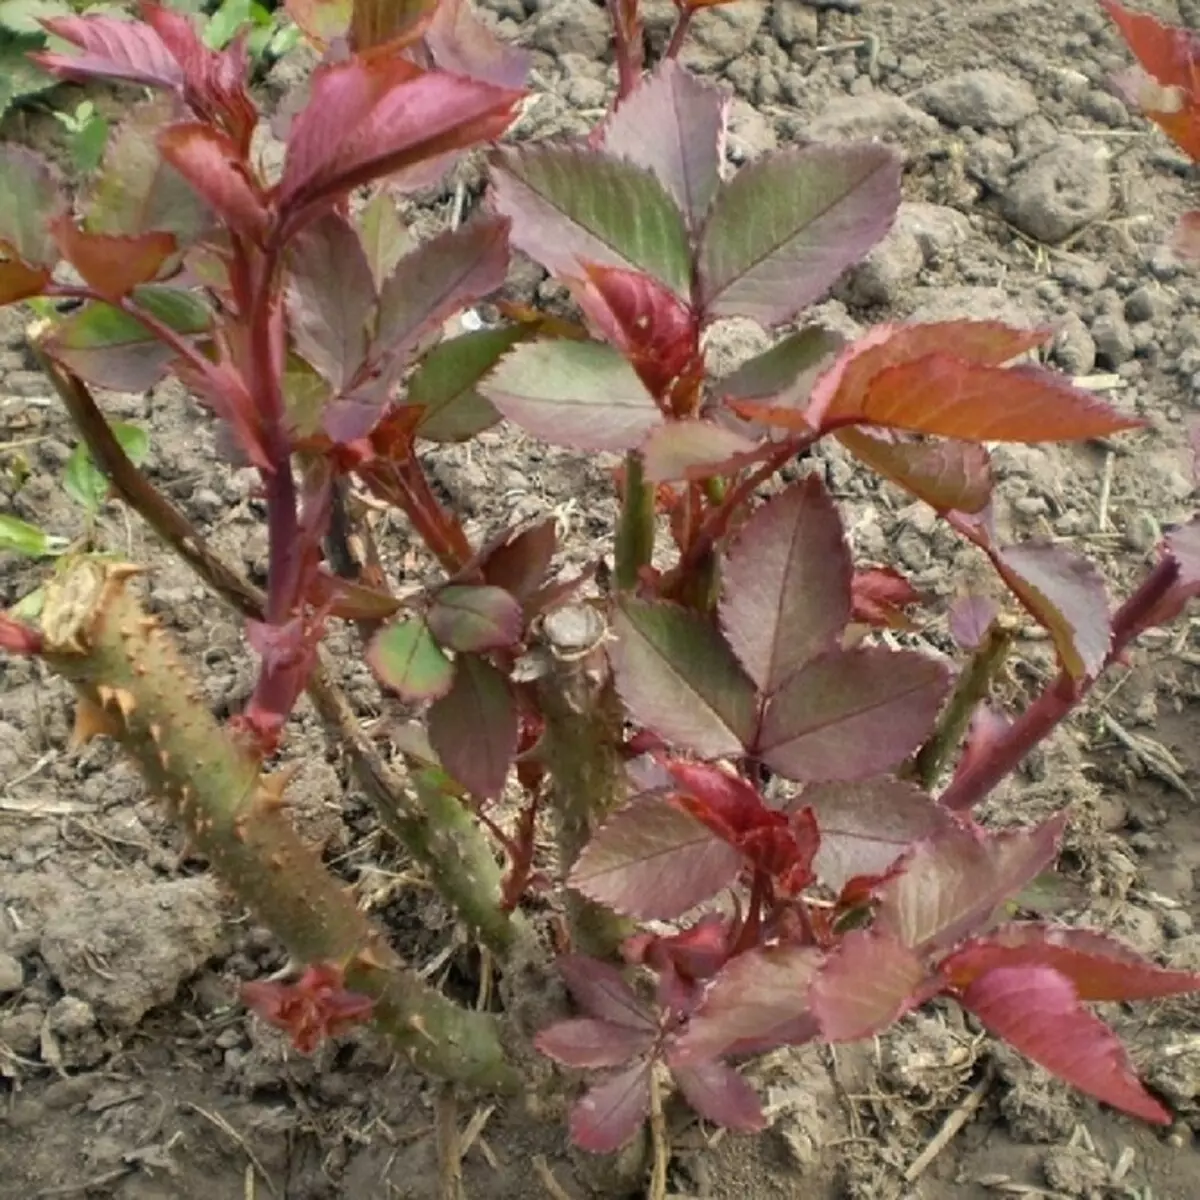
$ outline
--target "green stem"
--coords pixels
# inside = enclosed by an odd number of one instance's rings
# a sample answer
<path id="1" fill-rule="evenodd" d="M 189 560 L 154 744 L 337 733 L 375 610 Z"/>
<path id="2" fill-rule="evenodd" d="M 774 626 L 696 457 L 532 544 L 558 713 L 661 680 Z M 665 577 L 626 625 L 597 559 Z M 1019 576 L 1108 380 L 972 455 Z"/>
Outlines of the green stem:
<path id="1" fill-rule="evenodd" d="M 341 689 L 334 682 L 321 654 L 307 684 L 308 695 L 334 744 L 348 753 L 357 779 L 387 829 L 421 865 L 440 894 L 453 906 L 485 945 L 503 958 L 521 932 L 519 918 L 503 909 L 500 877 L 486 835 L 471 822 L 463 806 L 451 797 L 456 808 L 429 809 L 408 794 L 403 780 L 385 761 L 364 731 Z M 147 480 L 118 443 L 84 381 L 46 356 L 39 346 L 40 329 L 29 330 L 30 342 L 90 452 L 116 492 L 225 602 L 249 619 L 264 620 L 266 602 L 263 593 L 212 552 L 189 520 Z M 448 822 L 444 831 L 437 827 L 443 817 Z"/>
<path id="2" fill-rule="evenodd" d="M 627 801 L 627 777 L 619 749 L 622 727 L 622 709 L 603 664 L 606 627 L 597 609 L 577 604 L 548 613 L 543 626 L 546 657 L 538 695 L 546 724 L 544 755 L 551 780 L 550 808 L 555 825 L 560 869 L 565 878 L 599 825 Z M 634 929 L 631 923 L 603 907 L 569 891 L 566 905 L 575 950 L 601 957 L 611 956 Z"/>
<path id="3" fill-rule="evenodd" d="M 147 615 L 127 587 L 137 568 L 80 558 L 49 583 L 41 620 L 47 666 L 75 686 L 79 701 L 77 736 L 111 733 L 136 762 L 152 791 L 161 796 L 215 873 L 261 921 L 281 939 L 294 958 L 309 963 L 329 962 L 344 967 L 348 986 L 375 999 L 374 1019 L 422 1072 L 482 1090 L 514 1090 L 520 1082 L 507 1061 L 496 1023 L 487 1015 L 457 1007 L 406 966 L 336 878 L 328 872 L 283 814 L 283 779 L 262 775 L 256 760 L 215 720 L 159 623 Z"/>
<path id="4" fill-rule="evenodd" d="M 650 564 L 653 555 L 655 536 L 655 497 L 653 485 L 645 480 L 643 457 L 637 450 L 626 454 L 622 505 L 615 547 L 615 579 L 618 588 L 623 591 L 633 590 L 637 586 L 642 568 Z"/>
<path id="5" fill-rule="evenodd" d="M 972 716 L 979 704 L 986 699 L 1011 647 L 1015 631 L 1010 622 L 1001 617 L 992 623 L 964 669 L 933 733 L 917 753 L 904 774 L 915 779 L 926 790 L 933 789 L 950 758 L 961 743 L 968 730 Z"/>

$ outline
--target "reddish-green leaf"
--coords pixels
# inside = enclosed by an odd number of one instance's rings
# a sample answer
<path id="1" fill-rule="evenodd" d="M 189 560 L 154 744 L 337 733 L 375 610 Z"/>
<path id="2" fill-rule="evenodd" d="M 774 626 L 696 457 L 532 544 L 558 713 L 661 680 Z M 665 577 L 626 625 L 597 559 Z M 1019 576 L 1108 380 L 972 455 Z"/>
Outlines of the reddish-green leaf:
<path id="1" fill-rule="evenodd" d="M 577 953 L 560 956 L 555 965 L 577 1005 L 588 1015 L 620 1027 L 651 1033 L 657 1031 L 657 1020 L 654 1014 L 633 991 L 621 970 L 611 963 Z"/>
<path id="2" fill-rule="evenodd" d="M 997 322 L 951 322 L 919 326 L 881 327 L 850 347 L 816 384 L 807 416 L 809 423 L 824 429 L 859 422 L 976 442 L 1009 441 L 1033 443 L 1096 437 L 1141 426 L 1141 422 L 1120 414 L 1060 376 L 1037 366 L 1000 367 L 1004 363 L 1045 341 L 1047 334 L 1011 329 Z"/>
<path id="3" fill-rule="evenodd" d="M 415 249 L 411 233 L 401 221 L 396 201 L 388 187 L 384 186 L 378 189 L 357 216 L 356 225 L 377 291 L 381 289 L 401 259 Z"/>
<path id="4" fill-rule="evenodd" d="M 23 300 L 40 294 L 52 277 L 52 271 L 46 267 L 30 267 L 19 259 L 5 257 L 10 253 L 6 243 L 0 241 L 0 306 Z"/>
<path id="5" fill-rule="evenodd" d="M 480 652 L 513 646 L 520 640 L 523 629 L 522 609 L 518 601 L 502 588 L 491 586 L 452 586 L 444 588 L 437 593 L 426 617 L 430 629 L 441 644 L 460 652 Z"/>
<path id="6" fill-rule="evenodd" d="M 792 675 L 767 703 L 755 749 L 772 769 L 789 778 L 813 782 L 862 780 L 896 766 L 928 736 L 948 687 L 948 671 L 939 661 L 918 652 L 862 648 L 848 651 L 837 650 L 820 655 Z"/>
<path id="7" fill-rule="evenodd" d="M 1100 0 L 1140 62 L 1159 83 L 1167 87 L 1177 87 L 1189 96 L 1200 96 L 1200 39 L 1189 29 L 1164 24 L 1149 14 L 1131 11 L 1114 0 Z"/>
<path id="8" fill-rule="evenodd" d="M 813 864 L 819 881 L 838 894 L 851 879 L 859 876 L 878 877 L 886 873 L 912 844 L 958 827 L 953 817 L 916 786 L 887 776 L 852 784 L 823 784 L 806 787 L 793 805 L 812 808 L 820 834 L 820 846 Z"/>
<path id="9" fill-rule="evenodd" d="M 176 248 L 175 235 L 165 232 L 150 232 L 130 237 L 83 232 L 69 216 L 62 215 L 49 222 L 48 226 L 62 254 L 78 272 L 88 286 L 105 299 L 117 303 L 136 287 L 153 281 Z"/>
<path id="10" fill-rule="evenodd" d="M 967 988 L 960 1001 L 993 1033 L 1046 1069 L 1077 1088 L 1117 1108 L 1151 1122 L 1166 1125 L 1172 1116 L 1139 1082 L 1123 1046 L 1113 1031 L 1082 1005 L 1071 981 L 1050 967 L 1005 967 L 988 972 Z"/>
<path id="11" fill-rule="evenodd" d="M 158 146 L 162 156 L 190 185 L 196 194 L 233 230 L 256 243 L 264 239 L 268 222 L 268 213 L 264 202 L 245 172 L 238 149 L 233 140 L 219 130 L 201 123 L 174 124 L 163 130 L 158 139 Z"/>
<path id="12" fill-rule="evenodd" d="M 461 785 L 478 797 L 489 799 L 500 796 L 517 749 L 519 722 L 515 702 L 506 677 L 485 659 L 472 655 L 460 655 L 456 663 L 454 682 L 449 692 L 430 707 L 428 721 L 430 741 L 448 773 Z"/>
<path id="13" fill-rule="evenodd" d="M 759 1097 L 751 1085 L 732 1067 L 718 1060 L 674 1067 L 673 1076 L 685 1100 L 699 1116 L 719 1126 L 741 1132 L 755 1132 L 766 1128 L 766 1120 Z"/>
<path id="14" fill-rule="evenodd" d="M 57 246 L 49 231 L 48 223 L 65 212 L 65 200 L 60 189 L 61 181 L 55 169 L 37 154 L 9 142 L 0 146 L 0 245 L 30 267 L 53 267 L 59 258 Z"/>
<path id="15" fill-rule="evenodd" d="M 660 796 L 650 795 L 639 798 L 611 818 L 595 833 L 578 858 L 568 878 L 569 885 L 592 900 L 624 914 L 646 920 L 674 920 L 734 883 L 743 865 L 742 854 L 705 828 L 697 819 Z"/>
<path id="16" fill-rule="evenodd" d="M 683 299 L 689 298 L 691 283 L 691 254 L 689 234 L 682 213 L 657 178 L 648 170 L 616 157 L 576 147 L 545 144 L 499 150 L 494 157 L 493 196 L 497 209 L 512 219 L 512 242 L 558 277 L 577 278 L 586 263 L 646 272 Z"/>
<path id="17" fill-rule="evenodd" d="M 622 601 L 613 618 L 614 641 L 608 647 L 618 689 L 633 719 L 668 741 L 708 759 L 741 754 L 753 738 L 756 715 L 755 689 L 713 624 L 698 613 L 666 603 L 627 598 Z"/>
<path id="18" fill-rule="evenodd" d="M 650 1086 L 652 1066 L 649 1062 L 639 1062 L 601 1083 L 593 1085 L 573 1107 L 568 1118 L 571 1141 L 580 1148 L 596 1154 L 608 1154 L 620 1149 L 638 1133 L 650 1109 Z"/>
<path id="19" fill-rule="evenodd" d="M 81 81 L 97 78 L 123 80 L 152 87 L 179 88 L 183 82 L 183 72 L 179 63 L 150 24 L 111 16 L 93 14 L 88 16 L 53 17 L 42 22 L 52 34 L 81 49 L 82 54 L 46 53 L 30 55 L 36 62 L 59 77 Z"/>
<path id="20" fill-rule="evenodd" d="M 612 1068 L 623 1065 L 636 1055 L 647 1053 L 653 1047 L 654 1029 L 635 1029 L 592 1018 L 575 1018 L 556 1023 L 535 1035 L 534 1044 L 539 1052 L 563 1065 L 578 1069 Z"/>
<path id="21" fill-rule="evenodd" d="M 279 193 L 280 208 L 292 214 L 382 176 L 500 136 L 514 117 L 521 93 L 440 71 L 424 72 L 403 58 L 382 57 L 324 65 L 314 74 L 308 104 L 293 120 Z M 293 216 L 292 227 L 302 218 Z"/>
<path id="22" fill-rule="evenodd" d="M 715 386 L 716 394 L 732 406 L 744 401 L 769 402 L 773 408 L 802 410 L 818 377 L 829 365 L 833 357 L 845 345 L 845 338 L 819 326 L 811 326 L 786 336 L 766 351 L 748 360 Z"/>
<path id="23" fill-rule="evenodd" d="M 929 973 L 918 955 L 885 930 L 872 929 L 849 931 L 820 970 L 809 993 L 810 1002 L 824 1039 L 831 1042 L 847 1042 L 870 1038 L 881 1032 L 926 998 Z"/>
<path id="24" fill-rule="evenodd" d="M 1113 0 L 1101 0 L 1148 76 L 1138 71 L 1131 80 L 1121 76 L 1116 82 L 1128 100 L 1144 112 L 1193 159 L 1200 159 L 1200 41 L 1192 30 L 1163 24 L 1150 14 L 1131 12 Z"/>
<path id="25" fill-rule="evenodd" d="M 1093 438 L 1142 427 L 1142 420 L 1124 416 L 1065 379 L 1044 368 L 1030 366 L 1002 367 L 980 366 L 943 354 L 889 368 L 872 382 L 864 406 L 866 419 L 874 423 L 937 435 L 979 441 L 1012 441 L 1028 443 Z"/>
<path id="26" fill-rule="evenodd" d="M 649 431 L 664 421 L 659 409 L 634 369 L 618 351 L 604 343 L 557 340 L 519 344 L 508 354 L 478 389 L 507 418 L 533 435 L 553 443 L 583 450 L 626 450 L 638 446 Z"/>
<path id="27" fill-rule="evenodd" d="M 642 445 L 645 475 L 648 480 L 659 483 L 689 480 L 702 480 L 720 474 L 732 473 L 761 459 L 772 448 L 752 441 L 724 426 L 706 420 L 679 420 L 665 422 L 652 430 Z"/>
<path id="28" fill-rule="evenodd" d="M 672 1051 L 681 1064 L 718 1058 L 740 1043 L 767 1041 L 776 1033 L 799 1022 L 809 1011 L 808 992 L 824 960 L 817 948 L 781 943 L 752 949 L 728 961 L 711 985 Z"/>
<path id="29" fill-rule="evenodd" d="M 84 213 L 84 226 L 90 232 L 126 235 L 135 235 L 156 230 L 173 233 L 181 247 L 190 244 L 211 226 L 213 216 L 208 206 L 160 150 L 159 136 L 179 116 L 177 101 L 171 96 L 159 94 L 136 106 L 108 141 L 101 167 L 91 187 Z"/>
<path id="30" fill-rule="evenodd" d="M 699 303 L 708 319 L 743 315 L 768 328 L 784 323 L 822 296 L 849 266 L 862 259 L 889 230 L 900 201 L 900 159 L 884 145 L 863 144 L 841 146 L 821 144 L 792 148 L 760 158 L 742 169 L 717 195 L 705 224 L 699 255 Z"/>
<path id="31" fill-rule="evenodd" d="M 672 59 L 664 59 L 619 106 L 600 131 L 602 149 L 653 172 L 685 215 L 694 231 L 700 230 L 721 181 L 729 98 L 721 89 L 696 77 Z"/>
<path id="32" fill-rule="evenodd" d="M 163 377 L 173 353 L 132 317 L 110 305 L 97 302 L 89 304 L 58 322 L 44 344 L 49 352 L 87 382 L 122 392 L 145 392 Z M 148 286 L 137 289 L 133 298 L 139 306 L 185 337 L 208 332 L 212 314 L 196 294 L 172 288 Z"/>
<path id="33" fill-rule="evenodd" d="M 438 69 L 485 81 L 501 87 L 520 89 L 525 87 L 532 60 L 530 53 L 497 36 L 487 24 L 477 16 L 470 0 L 439 0 L 425 34 L 424 43 Z"/>
<path id="34" fill-rule="evenodd" d="M 1094 564 L 1081 556 L 1049 543 L 1027 543 L 1000 549 L 997 565 L 1003 569 L 1006 582 L 1035 619 L 1050 631 L 1065 669 L 1075 678 L 1094 676 L 1103 668 L 1111 643 L 1111 630 L 1106 591 L 1102 575 Z"/>
<path id="35" fill-rule="evenodd" d="M 954 356 L 966 363 L 995 366 L 1006 363 L 1046 343 L 1051 336 L 1048 331 L 1017 329 L 996 321 L 963 321 L 877 326 L 845 349 L 821 376 L 814 388 L 807 416 L 815 426 L 862 412 L 872 380 L 888 369 L 944 352 L 952 346 Z"/>
<path id="36" fill-rule="evenodd" d="M 990 501 L 993 483 L 990 456 L 985 447 L 975 443 L 943 439 L 931 442 L 889 440 L 855 428 L 845 428 L 837 432 L 838 439 L 858 459 L 881 475 L 941 512 L 952 510 L 973 513 L 983 510 Z"/>
<path id="37" fill-rule="evenodd" d="M 904 944 L 920 951 L 948 950 L 964 938 L 976 934 L 989 923 L 1005 901 L 1022 890 L 1054 861 L 1066 816 L 1058 815 L 1038 826 L 993 834 L 964 827 L 937 834 L 933 839 L 916 844 L 903 870 L 884 883 L 878 892 L 878 927 L 892 931 Z"/>
<path id="38" fill-rule="evenodd" d="M 729 552 L 724 568 L 720 617 L 727 640 L 761 693 L 775 693 L 798 668 L 820 653 L 835 647 L 850 616 L 851 561 L 838 511 L 816 476 L 808 476 L 767 502 L 746 522 Z"/>
<path id="39" fill-rule="evenodd" d="M 291 243 L 287 260 L 288 274 L 287 299 L 293 337 L 300 355 L 335 389 L 343 389 L 354 379 L 364 363 L 369 343 L 369 324 L 377 300 L 371 271 L 355 229 L 341 216 L 330 211 L 303 231 Z"/>
<path id="40" fill-rule="evenodd" d="M 1003 925 L 984 938 L 969 942 L 942 964 L 943 973 L 956 988 L 966 988 L 983 974 L 999 967 L 1043 966 L 1052 968 L 1072 982 L 1080 999 L 1086 1002 L 1127 1002 L 1200 992 L 1200 973 L 1159 967 L 1112 937 L 1100 932 L 1028 922 Z"/>
<path id="41" fill-rule="evenodd" d="M 698 378 L 702 363 L 698 324 L 690 308 L 657 280 L 642 272 L 584 263 L 582 276 L 572 281 L 573 295 L 601 338 L 620 350 L 655 397 L 661 399 L 667 396 L 678 377 Z"/>
<path id="42" fill-rule="evenodd" d="M 425 409 L 416 430 L 417 436 L 436 442 L 460 442 L 475 436 L 501 420 L 501 415 L 479 389 L 480 383 L 504 356 L 526 333 L 518 326 L 471 331 L 440 343 L 421 357 L 421 363 L 407 385 L 406 403 Z"/>
<path id="43" fill-rule="evenodd" d="M 383 627 L 374 634 L 367 650 L 366 659 L 380 681 L 410 702 L 430 701 L 445 696 L 454 682 L 455 667 L 438 646 L 425 620 L 420 618 L 407 618 Z"/>
<path id="44" fill-rule="evenodd" d="M 502 539 L 495 542 L 481 555 L 480 567 L 487 583 L 504 589 L 524 602 L 532 596 L 545 580 L 558 544 L 557 523 L 551 516 L 516 532 L 509 531 Z"/>
<path id="45" fill-rule="evenodd" d="M 854 571 L 851 586 L 851 611 L 852 621 L 876 627 L 912 630 L 914 626 L 902 609 L 925 602 L 925 598 L 913 588 L 912 584 L 892 567 L 873 567 Z"/>
<path id="46" fill-rule="evenodd" d="M 504 285 L 509 259 L 506 220 L 485 215 L 474 218 L 458 229 L 446 231 L 420 245 L 415 251 L 401 259 L 380 291 L 377 332 L 374 341 L 375 352 L 395 356 L 409 352 L 423 335 L 441 326 L 451 315 Z"/>
<path id="47" fill-rule="evenodd" d="M 948 625 L 950 633 L 961 648 L 972 651 L 980 645 L 1000 612 L 999 606 L 993 598 L 984 595 L 970 594 L 958 598 L 951 604 L 948 614 Z"/>
<path id="48" fill-rule="evenodd" d="M 317 577 L 310 598 L 314 604 L 328 604 L 331 615 L 343 620 L 379 622 L 392 616 L 402 607 L 402 602 L 389 593 L 349 580 L 335 576 L 323 569 Z"/>

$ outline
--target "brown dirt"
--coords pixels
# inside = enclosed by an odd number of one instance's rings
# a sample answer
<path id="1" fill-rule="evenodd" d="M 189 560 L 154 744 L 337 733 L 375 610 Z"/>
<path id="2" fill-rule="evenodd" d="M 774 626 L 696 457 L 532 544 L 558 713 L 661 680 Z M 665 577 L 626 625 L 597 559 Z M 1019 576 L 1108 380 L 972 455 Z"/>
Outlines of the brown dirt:
<path id="1" fill-rule="evenodd" d="M 1194 501 L 1183 427 L 1200 380 L 1200 283 L 1157 248 L 1188 199 L 1189 165 L 1104 90 L 1124 54 L 1092 0 L 865 0 L 859 13 L 743 1 L 702 17 L 689 61 L 737 91 L 730 155 L 739 160 L 803 137 L 880 136 L 906 147 L 906 211 L 899 230 L 822 310 L 831 321 L 990 315 L 1063 323 L 1053 359 L 1072 375 L 1111 374 L 1112 401 L 1147 418 L 1148 431 L 1113 448 L 1008 448 L 999 453 L 1002 522 L 1014 537 L 1048 532 L 1086 547 L 1120 588 L 1148 559 L 1161 526 L 1189 514 Z M 68 755 L 69 697 L 34 666 L 0 661 L 0 1197 L 110 1196 L 120 1200 L 433 1196 L 433 1095 L 366 1032 L 303 1060 L 235 1004 L 235 984 L 282 965 L 271 936 L 236 919 L 127 767 L 102 745 Z M 1111 1013 L 1149 1079 L 1181 1114 L 1173 1130 L 1156 1132 L 1073 1095 L 942 1007 L 913 1016 L 873 1047 L 778 1054 L 757 1068 L 774 1124 L 762 1138 L 706 1137 L 694 1126 L 677 1132 L 669 1192 L 681 1197 L 904 1197 L 967 1200 L 1012 1196 L 1179 1200 L 1200 1196 L 1200 1004 L 1191 999 Z M 1164 961 L 1200 969 L 1196 874 L 1200 869 L 1200 812 L 1190 791 L 1200 771 L 1200 662 L 1186 625 L 1177 638 L 1146 639 L 1133 661 L 988 807 L 993 821 L 1029 820 L 1068 802 L 1074 814 L 1063 865 L 1062 918 L 1113 930 Z M 303 708 L 292 728 L 286 756 L 307 760 L 293 792 L 297 813 L 412 960 L 462 981 L 464 960 L 446 913 L 375 833 L 367 808 Z M 555 510 L 579 560 L 608 526 L 612 506 L 601 465 L 496 431 L 471 452 L 438 451 L 438 473 L 481 529 Z M 211 468 L 212 432 L 187 399 L 166 386 L 150 396 L 111 397 L 111 415 L 148 421 L 153 433 L 152 475 L 237 563 L 261 577 L 266 550 L 249 472 Z M 6 509 L 74 537 L 79 521 L 57 483 L 72 433 L 23 347 L 20 320 L 0 313 L 0 497 Z M 536 48 L 538 101 L 525 118 L 524 134 L 582 131 L 605 104 L 604 12 L 586 0 L 489 0 L 504 33 Z M 150 596 L 199 670 L 214 710 L 234 711 L 250 684 L 239 628 L 114 505 L 102 515 L 101 537 L 153 569 Z M 826 467 L 863 559 L 893 561 L 938 596 L 979 565 L 927 516 L 831 454 Z M 464 1163 L 472 1200 L 549 1196 L 533 1165 L 541 1155 L 567 1196 L 582 1195 L 587 1163 L 564 1152 L 560 1112 L 490 1111 Z M 338 648 L 349 693 L 369 719 L 378 697 L 348 638 Z M 1035 684 L 1050 655 L 1031 633 L 1010 682 L 1014 698 Z M 36 569 L 0 562 L 0 601 L 13 602 L 35 583 Z M 1142 0 L 1164 19 L 1196 19 L 1195 0 Z M 756 331 L 733 327 L 717 349 L 730 356 L 755 349 Z M 419 574 L 423 561 L 399 529 L 390 535 L 402 570 Z M 22 117 L 16 133 L 54 142 L 55 126 Z M 652 0 L 651 36 L 660 42 L 672 5 Z"/>

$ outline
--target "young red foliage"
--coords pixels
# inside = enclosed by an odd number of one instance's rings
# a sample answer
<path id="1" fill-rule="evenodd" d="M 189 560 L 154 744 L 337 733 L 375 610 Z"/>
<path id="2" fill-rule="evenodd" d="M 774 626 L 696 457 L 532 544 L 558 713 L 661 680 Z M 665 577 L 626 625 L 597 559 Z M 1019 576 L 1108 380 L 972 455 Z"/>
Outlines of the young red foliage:
<path id="1" fill-rule="evenodd" d="M 252 981 L 242 985 L 242 1000 L 265 1021 L 288 1034 L 294 1047 L 303 1054 L 312 1054 L 327 1039 L 339 1036 L 354 1026 L 368 1021 L 373 1005 L 371 998 L 346 990 L 342 968 L 330 963 L 310 964 L 295 982 Z"/>
<path id="2" fill-rule="evenodd" d="M 1139 425 L 1048 370 L 1022 363 L 1048 336 L 991 321 L 882 326 L 850 344 L 820 328 L 799 328 L 722 379 L 710 379 L 703 337 L 714 320 L 747 316 L 769 330 L 792 322 L 888 233 L 900 201 L 900 159 L 883 145 L 798 146 L 726 172 L 727 95 L 666 59 L 641 81 L 641 18 L 632 0 L 615 3 L 618 103 L 590 137 L 552 145 L 511 144 L 493 153 L 487 209 L 458 227 L 414 245 L 391 194 L 435 181 L 461 151 L 499 138 L 519 110 L 527 57 L 500 44 L 461 1 L 293 0 L 288 9 L 326 54 L 287 130 L 282 178 L 269 181 L 248 151 L 256 123 L 244 41 L 210 52 L 187 17 L 148 4 L 140 23 L 93 15 L 48 23 L 81 53 L 40 56 L 62 77 L 123 79 L 164 90 L 177 105 L 129 123 L 77 221 L 52 170 L 22 150 L 0 155 L 0 302 L 41 294 L 85 301 L 47 346 L 92 383 L 150 386 L 169 368 L 218 415 L 225 443 L 260 472 L 269 532 L 267 613 L 246 627 L 261 673 L 237 726 L 261 755 L 274 751 L 334 616 L 364 624 L 368 662 L 385 687 L 425 712 L 421 737 L 399 737 L 420 794 L 466 797 L 508 858 L 505 911 L 536 881 L 537 817 L 556 802 L 538 618 L 604 575 L 598 566 L 555 580 L 555 520 L 493 535 L 477 549 L 461 516 L 438 496 L 420 464 L 420 441 L 463 441 L 505 417 L 535 436 L 579 449 L 625 452 L 617 585 L 592 598 L 610 627 L 578 667 L 597 691 L 607 761 L 625 762 L 631 801 L 608 816 L 570 867 L 567 886 L 625 916 L 671 924 L 640 930 L 621 947 L 628 968 L 572 954 L 559 963 L 580 1014 L 541 1032 L 536 1045 L 565 1066 L 610 1072 L 572 1110 L 571 1133 L 588 1150 L 611 1151 L 637 1134 L 664 1070 L 700 1116 L 739 1130 L 762 1127 L 758 1098 L 723 1058 L 795 1043 L 869 1038 L 935 994 L 950 996 L 995 1032 L 1082 1089 L 1153 1121 L 1167 1116 L 1136 1080 L 1114 1036 L 1083 1006 L 1200 991 L 1200 976 L 1153 966 L 1102 935 L 1001 921 L 1006 904 L 1054 861 L 1065 818 L 991 834 L 965 816 L 1062 719 L 1141 631 L 1175 617 L 1200 590 L 1200 524 L 1172 531 L 1147 579 L 1112 615 L 1098 570 L 1057 546 L 1001 544 L 991 523 L 992 469 L 986 443 L 1105 436 Z M 937 798 L 908 781 L 914 752 L 935 743 L 953 675 L 946 660 L 875 637 L 874 629 L 911 629 L 905 610 L 930 603 L 892 568 L 856 567 L 835 499 L 812 472 L 761 498 L 758 489 L 827 435 L 985 553 L 1003 587 L 1053 638 L 1062 672 L 1015 720 L 986 703 L 975 708 L 950 783 Z M 294 983 L 247 983 L 246 1001 L 306 1051 L 372 1013 L 334 965 L 314 964 Z M 364 521 L 361 574 L 346 535 L 350 476 L 378 502 L 403 512 L 443 571 L 422 596 L 392 595 Z M 504 285 L 514 245 L 570 287 L 586 324 L 501 301 L 504 325 L 445 336 L 448 321 Z M 1156 119 L 1189 141 L 1195 43 L 1107 4 L 1158 80 Z M 968 650 L 984 643 L 999 609 L 975 600 L 951 609 L 951 633 Z M 524 791 L 516 830 L 500 830 L 486 810 L 515 781 Z M 667 516 L 679 561 L 660 570 L 654 539 L 656 509 Z M 27 654 L 37 642 L 17 621 L 0 617 L 0 646 Z M 359 213 L 347 201 L 356 187 L 387 179 Z M 583 703 L 571 737 L 595 736 Z M 84 284 L 55 281 L 64 258 Z"/>

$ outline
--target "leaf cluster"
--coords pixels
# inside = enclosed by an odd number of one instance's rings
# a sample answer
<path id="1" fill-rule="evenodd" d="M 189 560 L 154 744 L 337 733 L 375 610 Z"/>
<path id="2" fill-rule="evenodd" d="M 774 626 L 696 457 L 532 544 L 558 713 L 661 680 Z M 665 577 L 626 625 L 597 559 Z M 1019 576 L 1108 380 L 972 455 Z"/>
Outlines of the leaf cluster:
<path id="1" fill-rule="evenodd" d="M 229 457 L 258 470 L 271 548 L 265 610 L 246 627 L 260 675 L 236 730 L 263 760 L 275 751 L 332 621 L 354 622 L 375 677 L 411 718 L 396 735 L 421 795 L 459 798 L 506 856 L 505 912 L 542 880 L 534 860 L 539 827 L 558 821 L 561 845 L 583 844 L 554 881 L 595 907 L 631 921 L 605 958 L 572 953 L 559 964 L 580 1013 L 539 1035 L 542 1052 L 573 1068 L 611 1072 L 586 1092 L 570 1122 L 580 1145 L 610 1151 L 637 1132 L 663 1070 L 703 1117 L 743 1130 L 762 1126 L 759 1102 L 730 1062 L 781 1045 L 868 1039 L 935 995 L 951 998 L 988 1029 L 1086 1092 L 1153 1122 L 1171 1116 L 1141 1085 L 1120 1043 L 1087 1005 L 1200 991 L 1200 976 L 1155 966 L 1105 936 L 1006 916 L 1010 900 L 1053 864 L 1066 817 L 995 833 L 977 825 L 971 811 L 1068 714 L 1144 630 L 1176 618 L 1200 585 L 1200 524 L 1171 532 L 1143 584 L 1114 610 L 1097 567 L 1060 544 L 1003 541 L 993 524 L 991 446 L 1114 436 L 1141 424 L 1037 362 L 1050 333 L 986 321 L 880 325 L 849 344 L 804 314 L 888 233 L 900 201 L 901 161 L 882 144 L 798 145 L 729 172 L 724 150 L 729 98 L 667 57 L 642 78 L 637 4 L 615 5 L 620 93 L 589 138 L 532 145 L 505 139 L 524 103 L 525 56 L 495 39 L 461 0 L 391 4 L 297 0 L 288 11 L 325 56 L 288 116 L 282 168 L 269 174 L 250 148 L 261 117 L 248 89 L 247 40 L 217 46 L 182 14 L 146 3 L 139 22 L 98 15 L 47 20 L 61 47 L 35 56 L 59 78 L 124 80 L 156 91 L 117 131 L 90 186 L 71 200 L 50 166 L 17 147 L 0 151 L 0 304 L 40 297 L 81 301 L 41 342 L 44 353 L 86 384 L 137 391 L 173 373 L 209 409 Z M 434 491 L 421 463 L 425 443 L 468 440 L 504 419 L 535 438 L 587 453 L 621 453 L 613 560 L 561 575 L 554 521 L 498 530 L 480 544 Z M 964 665 L 899 639 L 930 616 L 927 601 L 895 570 L 854 560 L 836 502 L 815 473 L 780 484 L 781 469 L 830 438 L 877 476 L 926 505 L 992 565 L 996 596 L 966 596 L 949 614 Z M 257 1008 L 310 1044 L 367 1012 L 333 965 L 317 964 L 293 987 L 250 989 Z M 1047 630 L 1060 673 L 1018 714 L 994 707 L 987 684 L 1012 608 Z M 441 178 L 460 154 L 488 146 L 488 193 L 479 212 L 423 241 L 404 225 L 400 198 Z M 501 290 L 516 248 L 569 288 L 574 316 L 552 319 L 507 301 L 487 326 L 474 306 Z M 368 514 L 381 506 L 404 517 L 438 562 L 438 578 L 414 594 L 390 578 Z M 715 325 L 748 318 L 773 334 L 771 349 L 721 376 L 707 351 Z M 517 796 L 516 823 L 496 819 L 496 801 Z M 29 643 L 11 623 L 0 628 L 13 650 Z"/>

